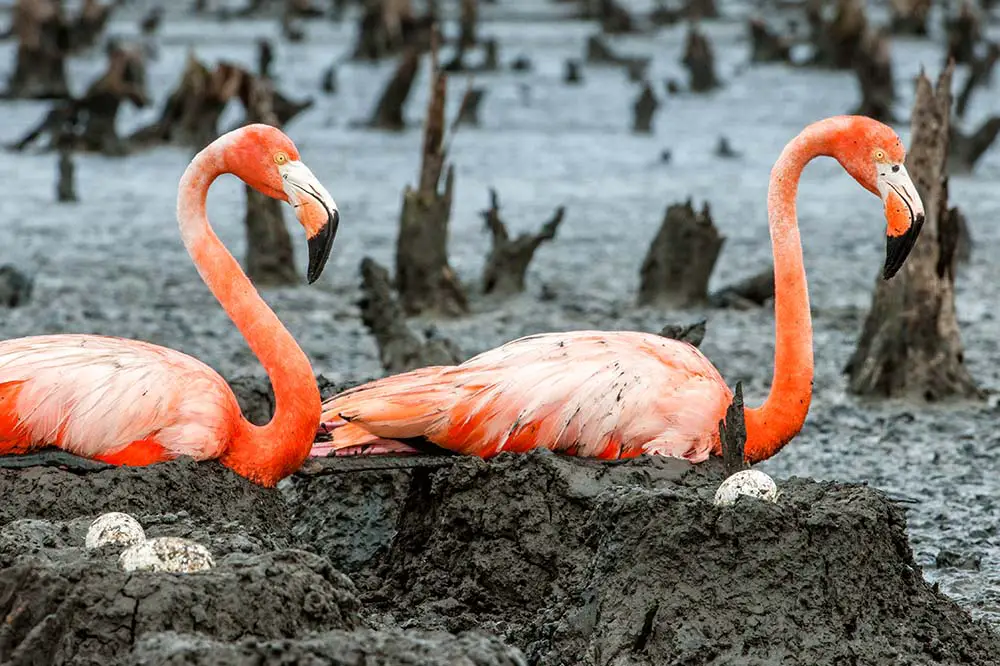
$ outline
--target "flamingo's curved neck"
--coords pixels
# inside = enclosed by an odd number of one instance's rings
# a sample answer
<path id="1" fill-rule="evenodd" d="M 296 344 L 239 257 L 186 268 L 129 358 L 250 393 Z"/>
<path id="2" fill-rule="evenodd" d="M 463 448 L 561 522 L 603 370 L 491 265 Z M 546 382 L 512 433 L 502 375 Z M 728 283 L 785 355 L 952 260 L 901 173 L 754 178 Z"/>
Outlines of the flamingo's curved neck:
<path id="1" fill-rule="evenodd" d="M 768 397 L 760 407 L 745 409 L 747 435 L 745 458 L 752 463 L 766 459 L 773 455 L 799 432 L 805 420 L 811 401 L 813 374 L 812 324 L 801 242 L 797 222 L 796 197 L 800 175 L 806 164 L 817 156 L 830 154 L 830 135 L 835 128 L 824 121 L 808 127 L 787 145 L 772 170 L 768 193 L 768 216 L 774 261 L 776 338 L 775 343 L 774 375 Z"/>
<path id="2" fill-rule="evenodd" d="M 206 201 L 209 188 L 218 175 L 229 172 L 225 159 L 225 145 L 216 142 L 203 150 L 191 161 L 180 182 L 177 211 L 182 240 L 202 278 L 246 340 L 250 348 L 264 367 L 273 386 L 276 404 L 273 418 L 267 425 L 258 427 L 241 418 L 232 442 L 219 461 L 262 485 L 272 485 L 298 468 L 309 453 L 320 418 L 320 395 L 310 362 L 292 336 L 260 296 L 236 260 L 217 237 L 207 220 Z"/>

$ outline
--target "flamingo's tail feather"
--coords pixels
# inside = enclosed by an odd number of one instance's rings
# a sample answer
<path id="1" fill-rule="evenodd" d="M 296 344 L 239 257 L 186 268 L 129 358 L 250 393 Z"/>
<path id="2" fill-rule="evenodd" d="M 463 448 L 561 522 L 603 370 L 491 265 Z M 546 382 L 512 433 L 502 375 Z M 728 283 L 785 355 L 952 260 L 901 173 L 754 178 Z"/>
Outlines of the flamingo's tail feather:
<path id="1" fill-rule="evenodd" d="M 351 389 L 324 402 L 319 433 L 310 456 L 341 455 L 356 453 L 417 453 L 417 449 L 397 440 L 427 438 L 431 440 L 447 421 L 447 413 L 455 396 L 438 379 L 443 368 L 431 367 L 385 378 Z"/>

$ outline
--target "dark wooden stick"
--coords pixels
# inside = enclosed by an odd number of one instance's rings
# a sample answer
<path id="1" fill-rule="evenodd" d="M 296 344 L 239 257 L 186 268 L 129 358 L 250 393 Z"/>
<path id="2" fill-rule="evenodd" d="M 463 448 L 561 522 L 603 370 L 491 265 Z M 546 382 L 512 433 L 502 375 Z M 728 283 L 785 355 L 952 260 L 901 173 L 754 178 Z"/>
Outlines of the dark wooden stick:
<path id="1" fill-rule="evenodd" d="M 746 439 L 746 432 L 742 386 L 742 382 L 737 382 L 735 389 L 732 403 L 727 409 L 725 419 L 719 422 L 720 439 L 722 444 L 723 460 L 725 470 L 727 477 L 750 466 L 746 464 L 744 450 Z"/>

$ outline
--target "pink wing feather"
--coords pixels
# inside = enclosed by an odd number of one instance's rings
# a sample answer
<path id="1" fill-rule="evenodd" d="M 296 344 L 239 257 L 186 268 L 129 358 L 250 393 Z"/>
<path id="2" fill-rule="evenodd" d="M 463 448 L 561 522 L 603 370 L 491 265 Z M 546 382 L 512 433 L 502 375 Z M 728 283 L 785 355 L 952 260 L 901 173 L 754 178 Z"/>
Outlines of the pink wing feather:
<path id="1" fill-rule="evenodd" d="M 170 454 L 206 459 L 219 456 L 232 437 L 233 414 L 239 414 L 239 407 L 227 383 L 212 369 L 192 357 L 173 350 L 138 341 L 91 335 L 57 335 L 22 338 L 0 342 L 0 385 L 17 386 L 15 405 L 0 405 L 0 424 L 14 422 L 9 412 L 14 411 L 17 433 L 5 433 L 0 426 L 0 444 L 17 434 L 28 439 L 29 448 L 56 445 L 75 454 L 87 457 L 116 453 L 133 442 L 153 437 Z"/>
<path id="2" fill-rule="evenodd" d="M 443 447 L 463 453 L 488 457 L 504 451 L 523 451 L 539 446 L 584 456 L 615 457 L 651 453 L 700 461 L 719 451 L 718 424 L 733 396 L 714 366 L 693 345 L 641 332 L 579 332 L 533 335 L 486 352 L 458 366 L 426 368 L 378 380 L 337 395 L 324 403 L 323 422 L 333 441 L 316 443 L 312 455 L 321 455 L 398 438 L 423 437 Z"/>

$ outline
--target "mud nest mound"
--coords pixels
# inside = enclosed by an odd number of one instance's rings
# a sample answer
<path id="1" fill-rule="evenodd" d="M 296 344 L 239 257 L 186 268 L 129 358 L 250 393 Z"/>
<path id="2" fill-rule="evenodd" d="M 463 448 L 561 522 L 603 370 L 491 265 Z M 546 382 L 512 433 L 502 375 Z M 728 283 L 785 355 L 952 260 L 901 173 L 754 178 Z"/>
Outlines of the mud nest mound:
<path id="1" fill-rule="evenodd" d="M 1000 639 L 925 582 L 906 542 L 904 511 L 882 494 L 864 487 L 795 479 L 783 481 L 777 505 L 741 498 L 734 507 L 717 508 L 710 502 L 722 475 L 720 467 L 659 458 L 605 464 L 537 452 L 492 460 L 410 457 L 402 469 L 360 469 L 373 461 L 323 459 L 275 490 L 256 488 L 217 465 L 179 461 L 144 469 L 117 469 L 85 473 L 38 468 L 0 471 L 4 501 L 0 537 L 0 664 L 466 664 L 480 666 L 528 664 L 684 664 L 997 663 Z M 186 575 L 123 572 L 109 549 L 84 551 L 84 535 L 92 517 L 110 510 L 132 511 L 151 535 L 186 536 L 211 548 L 217 564 L 212 571 Z"/>

